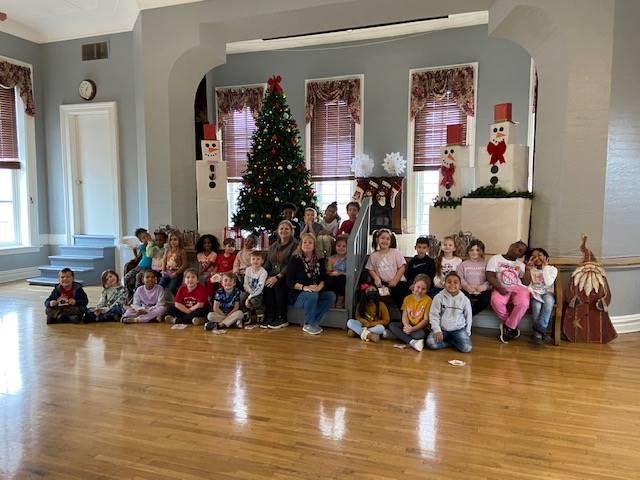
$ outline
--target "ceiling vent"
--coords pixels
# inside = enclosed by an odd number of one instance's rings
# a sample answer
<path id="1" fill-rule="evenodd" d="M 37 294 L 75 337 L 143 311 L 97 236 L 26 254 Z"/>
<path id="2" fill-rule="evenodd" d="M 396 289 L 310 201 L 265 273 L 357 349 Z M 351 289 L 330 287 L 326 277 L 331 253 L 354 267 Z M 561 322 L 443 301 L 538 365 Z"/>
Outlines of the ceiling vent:
<path id="1" fill-rule="evenodd" d="M 109 57 L 109 53 L 108 42 L 107 41 L 103 42 L 88 44 L 82 44 L 82 61 L 88 61 L 93 60 L 106 59 Z"/>

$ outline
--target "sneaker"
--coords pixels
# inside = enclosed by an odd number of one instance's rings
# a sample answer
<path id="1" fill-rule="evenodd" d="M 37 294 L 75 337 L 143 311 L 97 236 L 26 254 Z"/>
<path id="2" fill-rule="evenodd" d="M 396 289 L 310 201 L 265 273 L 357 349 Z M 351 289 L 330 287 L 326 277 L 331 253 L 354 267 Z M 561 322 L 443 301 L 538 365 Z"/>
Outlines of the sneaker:
<path id="1" fill-rule="evenodd" d="M 353 330 L 349 329 L 347 329 L 347 336 L 350 337 L 356 337 L 358 336 Z"/>
<path id="2" fill-rule="evenodd" d="M 268 325 L 269 330 L 270 329 L 280 329 L 289 326 L 289 324 L 287 320 L 282 319 L 278 319 L 273 321 Z"/>
<path id="3" fill-rule="evenodd" d="M 508 343 L 508 327 L 507 327 L 502 323 L 500 323 L 499 326 L 500 331 L 499 338 L 500 341 L 505 344 Z"/>
<path id="4" fill-rule="evenodd" d="M 236 327 L 240 329 L 242 329 L 244 324 L 243 319 L 238 319 L 235 324 Z"/>
<path id="5" fill-rule="evenodd" d="M 206 323 L 206 319 L 203 317 L 194 317 L 192 320 L 192 324 L 196 326 L 200 326 L 205 324 Z"/>
<path id="6" fill-rule="evenodd" d="M 531 343 L 535 344 L 536 345 L 543 345 L 544 342 L 543 337 L 540 333 L 534 331 L 531 337 Z"/>
<path id="7" fill-rule="evenodd" d="M 423 339 L 417 340 L 413 339 L 415 340 L 411 340 L 410 345 L 412 348 L 419 352 L 423 351 L 424 347 L 424 341 Z"/>
<path id="8" fill-rule="evenodd" d="M 514 339 L 519 337 L 521 333 L 519 329 L 517 328 L 513 329 L 510 329 L 513 340 Z"/>
<path id="9" fill-rule="evenodd" d="M 154 319 L 159 323 L 163 323 L 164 322 L 164 318 L 163 316 L 159 316 Z"/>
<path id="10" fill-rule="evenodd" d="M 207 331 L 213 331 L 218 329 L 218 325 L 216 322 L 208 321 L 204 324 L 204 330 Z"/>
<path id="11" fill-rule="evenodd" d="M 302 331 L 311 335 L 317 335 L 321 333 L 322 333 L 323 329 L 317 325 L 309 324 L 305 324 L 302 329 Z"/>
<path id="12" fill-rule="evenodd" d="M 173 325 L 174 324 L 176 323 L 177 318 L 174 316 L 170 315 L 166 315 L 165 318 L 165 322 Z"/>
<path id="13" fill-rule="evenodd" d="M 130 324 L 139 323 L 139 318 L 137 317 L 126 317 L 121 318 L 121 323 L 126 324 Z"/>
<path id="14" fill-rule="evenodd" d="M 378 334 L 373 333 L 369 331 L 367 335 L 367 341 L 370 341 L 375 343 L 379 342 L 380 338 L 380 335 Z"/>
<path id="15" fill-rule="evenodd" d="M 517 329 L 511 329 L 505 325 L 501 324 L 501 328 L 500 341 L 505 344 L 514 339 L 520 336 L 520 331 Z"/>
<path id="16" fill-rule="evenodd" d="M 272 321 L 274 320 L 270 319 L 263 318 L 262 322 L 260 322 L 259 327 L 263 329 L 268 329 L 270 324 L 274 322 Z"/>

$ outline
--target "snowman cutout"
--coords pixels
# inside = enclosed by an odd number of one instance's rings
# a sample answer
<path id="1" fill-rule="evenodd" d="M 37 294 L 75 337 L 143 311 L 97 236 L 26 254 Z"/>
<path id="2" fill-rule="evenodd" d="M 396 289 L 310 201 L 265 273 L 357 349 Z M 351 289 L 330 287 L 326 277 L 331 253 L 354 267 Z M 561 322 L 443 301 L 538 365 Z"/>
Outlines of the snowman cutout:
<path id="1" fill-rule="evenodd" d="M 221 160 L 220 155 L 219 141 L 214 139 L 206 139 L 201 141 L 201 144 L 203 159 L 208 165 L 209 169 L 209 173 L 208 175 L 209 181 L 208 185 L 210 189 L 215 189 L 217 186 L 216 164 L 219 164 Z"/>
<path id="2" fill-rule="evenodd" d="M 494 123 L 490 132 L 490 140 L 487 146 L 487 152 L 490 156 L 490 171 L 492 175 L 490 178 L 491 185 L 495 186 L 499 180 L 498 174 L 500 170 L 500 165 L 506 163 L 505 156 L 504 156 L 507 149 L 507 138 L 508 122 Z"/>
<path id="3" fill-rule="evenodd" d="M 447 198 L 451 198 L 453 188 L 456 184 L 455 180 L 456 162 L 454 154 L 455 154 L 455 149 L 451 146 L 447 146 L 444 151 L 444 155 L 442 159 L 440 170 L 440 178 L 441 176 L 440 186 L 444 188 L 444 193 Z"/>

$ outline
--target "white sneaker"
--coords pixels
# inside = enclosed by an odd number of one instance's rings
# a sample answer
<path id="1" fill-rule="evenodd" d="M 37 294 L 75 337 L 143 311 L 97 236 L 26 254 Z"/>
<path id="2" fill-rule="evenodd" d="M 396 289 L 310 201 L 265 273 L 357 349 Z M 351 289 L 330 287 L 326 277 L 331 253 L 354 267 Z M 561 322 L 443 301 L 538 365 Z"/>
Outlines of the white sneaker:
<path id="1" fill-rule="evenodd" d="M 416 340 L 415 339 L 410 342 L 410 346 L 416 350 L 416 351 L 420 352 L 423 350 L 424 346 L 424 339 Z"/>

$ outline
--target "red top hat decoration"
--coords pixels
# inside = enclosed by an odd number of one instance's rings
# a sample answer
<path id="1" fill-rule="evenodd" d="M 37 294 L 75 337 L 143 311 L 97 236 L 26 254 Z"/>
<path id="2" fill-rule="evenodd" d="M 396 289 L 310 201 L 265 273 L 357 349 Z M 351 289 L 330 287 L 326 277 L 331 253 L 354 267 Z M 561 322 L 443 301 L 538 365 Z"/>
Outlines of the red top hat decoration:
<path id="1" fill-rule="evenodd" d="M 495 105 L 494 110 L 494 123 L 502 122 L 507 121 L 512 121 L 512 103 L 503 103 Z"/>
<path id="2" fill-rule="evenodd" d="M 463 145 L 463 124 L 454 124 L 452 125 L 447 125 L 447 145 Z"/>
<path id="3" fill-rule="evenodd" d="M 204 123 L 203 125 L 204 137 L 205 140 L 216 140 L 216 124 L 208 123 Z"/>

